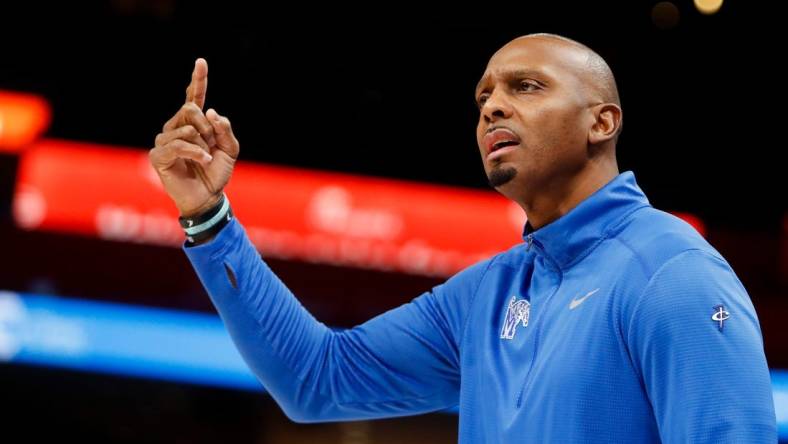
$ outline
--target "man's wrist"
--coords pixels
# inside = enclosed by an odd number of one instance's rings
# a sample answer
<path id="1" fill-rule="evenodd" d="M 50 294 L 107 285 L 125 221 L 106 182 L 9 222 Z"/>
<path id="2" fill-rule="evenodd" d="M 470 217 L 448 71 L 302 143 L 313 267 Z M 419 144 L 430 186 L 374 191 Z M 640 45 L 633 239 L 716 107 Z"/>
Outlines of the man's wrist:
<path id="1" fill-rule="evenodd" d="M 183 229 L 186 236 L 186 246 L 192 246 L 199 245 L 207 242 L 217 235 L 220 230 L 230 222 L 233 217 L 233 213 L 226 195 L 223 192 L 218 202 L 206 210 L 192 217 L 179 217 L 179 223 Z"/>
<path id="2" fill-rule="evenodd" d="M 180 211 L 179 218 L 180 219 L 197 218 L 215 208 L 221 201 L 224 197 L 224 193 L 221 192 L 210 197 L 204 204 L 197 208 L 191 210 L 187 212 Z"/>

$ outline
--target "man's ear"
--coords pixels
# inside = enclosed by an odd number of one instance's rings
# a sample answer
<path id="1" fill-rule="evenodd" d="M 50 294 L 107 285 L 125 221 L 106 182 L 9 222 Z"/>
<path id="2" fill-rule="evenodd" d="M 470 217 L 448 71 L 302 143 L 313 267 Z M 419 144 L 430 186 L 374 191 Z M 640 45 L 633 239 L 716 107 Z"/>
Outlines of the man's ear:
<path id="1" fill-rule="evenodd" d="M 591 111 L 594 121 L 589 130 L 588 137 L 588 141 L 590 145 L 598 145 L 616 137 L 620 131 L 622 120 L 622 110 L 618 105 L 611 103 L 605 103 L 594 106 Z"/>

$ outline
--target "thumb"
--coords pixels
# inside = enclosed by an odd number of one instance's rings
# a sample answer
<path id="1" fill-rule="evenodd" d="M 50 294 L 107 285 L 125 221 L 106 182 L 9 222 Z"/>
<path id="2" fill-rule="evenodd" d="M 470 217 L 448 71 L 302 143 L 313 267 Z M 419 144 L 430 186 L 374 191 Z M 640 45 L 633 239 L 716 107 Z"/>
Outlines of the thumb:
<path id="1" fill-rule="evenodd" d="M 230 121 L 227 117 L 221 116 L 212 108 L 206 112 L 206 117 L 213 127 L 216 140 L 216 146 L 234 159 L 238 158 L 239 144 L 233 133 Z"/>

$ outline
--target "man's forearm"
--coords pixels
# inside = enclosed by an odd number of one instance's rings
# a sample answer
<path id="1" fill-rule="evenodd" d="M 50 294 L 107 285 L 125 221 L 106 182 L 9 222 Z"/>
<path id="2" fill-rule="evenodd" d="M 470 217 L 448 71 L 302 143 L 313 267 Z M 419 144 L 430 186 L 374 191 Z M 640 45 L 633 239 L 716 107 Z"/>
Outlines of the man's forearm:
<path id="1" fill-rule="evenodd" d="M 331 398 L 325 397 L 322 389 L 307 390 L 314 395 L 305 400 L 298 391 L 305 385 L 327 384 L 327 380 L 309 374 L 314 367 L 310 361 L 326 354 L 317 350 L 331 343 L 325 339 L 331 334 L 329 329 L 314 319 L 302 306 L 262 260 L 237 221 L 233 220 L 210 239 L 204 239 L 201 245 L 185 246 L 185 251 L 245 362 L 261 381 L 291 419 L 302 421 L 336 409 Z"/>
<path id="2" fill-rule="evenodd" d="M 446 339 L 455 336 L 458 325 L 451 332 L 442 316 L 432 317 L 432 313 L 442 312 L 444 304 L 458 306 L 454 297 L 425 294 L 413 301 L 377 317 L 353 329 L 335 332 L 314 318 L 262 259 L 238 221 L 234 219 L 209 243 L 184 249 L 245 362 L 291 419 L 302 422 L 349 420 L 415 414 L 445 408 L 457 403 L 459 392 L 459 375 L 454 353 L 456 343 Z M 464 288 L 476 288 L 458 280 L 454 285 Z"/>

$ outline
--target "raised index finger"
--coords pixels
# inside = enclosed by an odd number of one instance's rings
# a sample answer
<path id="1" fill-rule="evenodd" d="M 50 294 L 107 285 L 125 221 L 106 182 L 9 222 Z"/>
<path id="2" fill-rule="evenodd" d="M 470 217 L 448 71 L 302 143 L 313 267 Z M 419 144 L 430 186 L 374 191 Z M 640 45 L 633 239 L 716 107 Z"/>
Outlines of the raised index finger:
<path id="1" fill-rule="evenodd" d="M 193 102 L 201 109 L 203 108 L 207 91 L 207 84 L 208 68 L 207 61 L 202 58 L 198 58 L 195 62 L 194 69 L 192 75 L 191 82 L 188 87 L 186 93 L 186 103 Z"/>

